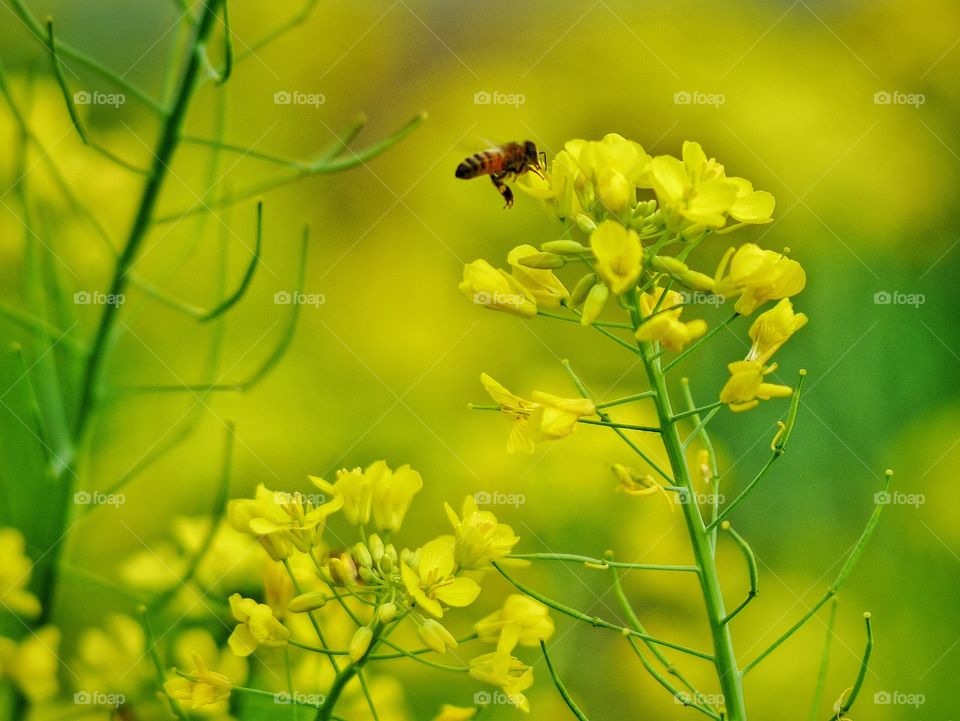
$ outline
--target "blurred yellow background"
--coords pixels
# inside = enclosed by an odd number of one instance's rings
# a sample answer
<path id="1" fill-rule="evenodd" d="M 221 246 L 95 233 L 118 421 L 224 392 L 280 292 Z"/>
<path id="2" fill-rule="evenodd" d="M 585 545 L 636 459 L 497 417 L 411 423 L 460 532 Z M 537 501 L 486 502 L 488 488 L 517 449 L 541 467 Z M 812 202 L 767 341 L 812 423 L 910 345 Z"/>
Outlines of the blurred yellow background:
<path id="1" fill-rule="evenodd" d="M 615 552 L 624 560 L 682 563 L 690 561 L 682 519 L 656 502 L 615 495 L 608 463 L 629 461 L 625 447 L 601 429 L 583 427 L 570 439 L 525 458 L 505 455 L 508 424 L 495 414 L 470 413 L 467 402 L 485 402 L 478 376 L 484 370 L 517 392 L 575 393 L 558 362 L 567 357 L 595 394 L 606 400 L 644 389 L 633 357 L 571 325 L 485 313 L 456 291 L 463 263 L 481 256 L 502 263 L 510 247 L 559 238 L 560 227 L 522 192 L 508 213 L 487 180 L 459 181 L 452 173 L 461 158 L 494 142 L 531 139 L 551 157 L 571 138 L 620 133 L 655 153 L 679 153 L 683 140 L 697 140 L 728 169 L 777 196 L 776 222 L 741 232 L 735 240 L 790 250 L 808 271 L 808 288 L 793 302 L 811 321 L 780 357 L 781 378 L 808 368 L 807 390 L 790 450 L 736 518 L 760 561 L 760 597 L 734 624 L 740 657 L 751 658 L 805 611 L 828 586 L 872 509 L 882 471 L 892 466 L 897 491 L 922 495 L 922 503 L 889 505 L 866 555 L 843 592 L 825 698 L 831 702 L 852 684 L 863 648 L 861 612 L 872 611 L 878 645 L 855 718 L 946 720 L 956 709 L 954 676 L 960 657 L 960 538 L 955 471 L 960 462 L 958 244 L 960 6 L 953 2 L 592 2 L 320 2 L 305 24 L 239 62 L 225 91 L 207 87 L 197 97 L 186 124 L 190 135 L 214 137 L 217 94 L 228 97 L 228 142 L 292 158 L 311 158 L 362 110 L 370 119 L 357 145 L 385 136 L 425 109 L 429 121 L 390 152 L 348 173 L 308 178 L 265 195 L 263 260 L 249 293 L 228 320 L 225 381 L 244 377 L 272 352 L 289 309 L 273 304 L 273 293 L 292 290 L 300 230 L 309 223 L 312 241 L 305 292 L 323 295 L 324 303 L 304 307 L 293 345 L 275 372 L 248 394 L 152 395 L 116 400 L 98 425 L 92 462 L 80 476 L 88 491 L 107 487 L 198 404 L 203 417 L 197 436 L 125 489 L 126 505 L 91 512 L 71 532 L 69 563 L 109 576 L 124 557 L 165 536 L 171 515 L 208 511 L 219 467 L 224 418 L 238 424 L 233 496 L 244 495 L 260 481 L 273 488 L 307 489 L 306 478 L 382 459 L 420 469 L 426 483 L 404 532 L 411 546 L 446 527 L 441 504 L 478 491 L 524 494 L 525 504 L 496 510 L 522 536 L 521 551 Z M 30 107 L 33 126 L 115 238 L 123 238 L 138 196 L 139 180 L 112 168 L 79 143 L 49 71 L 49 58 L 5 5 L 0 12 L 0 57 Z M 84 3 L 33 1 L 35 16 L 55 15 L 59 35 L 157 96 L 173 38 L 174 2 Z M 570 691 L 592 719 L 670 719 L 688 716 L 648 677 L 622 638 L 558 618 L 555 658 Z M 201 223 L 195 217 L 160 226 L 150 234 L 137 267 L 141 275 L 200 306 L 215 300 L 218 238 L 229 223 L 230 286 L 240 279 L 252 246 L 255 212 L 252 198 Z M 109 384 L 197 382 L 211 331 L 132 290 L 121 316 L 128 327 L 109 364 Z M 825 624 L 813 621 L 746 681 L 752 718 L 801 718 L 812 698 Z M 635 572 L 625 582 L 651 633 L 696 645 L 704 641 L 701 600 L 691 579 Z M 103 245 L 39 174 L 32 190 L 50 197 L 43 218 L 72 289 L 103 289 L 111 265 Z M 741 488 L 764 462 L 780 406 L 741 415 L 722 413 L 712 426 L 727 490 Z M 617 616 L 606 573 L 553 565 L 522 572 L 530 584 L 592 614 Z M 124 157 L 144 162 L 156 128 L 149 113 L 133 102 L 83 113 L 94 136 Z M 442 701 L 469 705 L 477 685 L 400 666 L 411 718 L 428 719 Z M 0 407 L 1 481 L 10 491 L 40 462 L 16 414 L 17 392 Z M 161 215 L 195 206 L 210 173 L 207 148 L 182 146 L 161 201 Z M 726 378 L 725 363 L 742 356 L 743 321 L 685 367 L 700 402 L 710 402 Z M 80 630 L 112 610 L 131 611 L 122 599 L 68 583 L 57 613 L 68 649 Z M 230 2 L 237 54 L 301 8 L 299 3 Z M 5 301 L 18 303 L 23 240 L 10 195 L 0 208 L 0 273 Z M 243 189 L 284 171 L 251 157 L 226 153 L 220 160 L 218 192 Z M 533 720 L 566 717 L 541 660 L 531 698 Z M 722 548 L 729 599 L 741 598 L 747 578 L 735 548 Z M 6 493 L 0 526 L 45 512 Z M 274 92 L 322 93 L 322 105 L 277 105 Z M 693 258 L 708 273 L 727 245 L 716 237 Z M 98 308 L 79 307 L 78 340 L 92 332 Z M 4 149 L 18 142 L 5 107 L 0 116 Z M 884 694 L 922 694 L 921 707 L 885 702 Z M 923 304 L 884 303 L 883 293 L 919 294 Z M 4 190 L 16 179 L 8 151 L 0 162 Z M 174 277 L 168 274 L 200 234 L 198 250 Z M 4 340 L 21 337 L 17 327 L 0 320 Z M 14 359 L 3 358 L 4 377 L 19 376 Z M 492 707 L 488 719 L 511 718 L 513 709 Z M 99 82 L 79 69 L 73 86 Z"/>

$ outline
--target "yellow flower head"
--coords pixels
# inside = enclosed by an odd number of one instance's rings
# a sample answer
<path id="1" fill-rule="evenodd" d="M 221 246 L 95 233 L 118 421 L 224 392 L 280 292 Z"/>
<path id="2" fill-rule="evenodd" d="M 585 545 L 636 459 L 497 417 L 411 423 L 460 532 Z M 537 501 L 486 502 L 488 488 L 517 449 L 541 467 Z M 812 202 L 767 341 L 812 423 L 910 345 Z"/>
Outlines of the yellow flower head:
<path id="1" fill-rule="evenodd" d="M 501 687 L 512 703 L 525 712 L 529 712 L 529 703 L 523 693 L 534 682 L 532 669 L 513 656 L 511 652 L 519 640 L 520 634 L 520 624 L 513 623 L 507 625 L 501 633 L 495 652 L 482 655 L 471 660 L 469 664 L 469 674 L 478 681 Z"/>
<path id="2" fill-rule="evenodd" d="M 220 706 L 226 711 L 224 702 L 229 698 L 232 688 L 232 682 L 226 675 L 210 670 L 204 662 L 200 655 L 194 652 L 192 656 L 194 669 L 188 674 L 189 678 L 179 677 L 172 678 L 164 683 L 164 688 L 171 697 L 179 701 L 187 702 L 190 709 L 194 710 L 208 706 Z"/>
<path id="3" fill-rule="evenodd" d="M 562 302 L 569 297 L 569 293 L 563 284 L 550 269 L 531 268 L 521 264 L 521 259 L 541 253 L 531 245 L 520 245 L 511 250 L 508 256 L 508 261 L 512 268 L 513 277 L 534 297 L 537 306 L 550 310 L 556 310 L 560 308 Z"/>
<path id="4" fill-rule="evenodd" d="M 0 607 L 22 616 L 31 617 L 37 616 L 41 611 L 40 601 L 25 588 L 30 580 L 33 564 L 24 552 L 25 544 L 23 536 L 19 530 L 12 528 L 2 528 L 0 532 Z"/>
<path id="5" fill-rule="evenodd" d="M 474 627 L 481 641 L 496 643 L 504 629 L 510 624 L 517 624 L 519 628 L 518 644 L 528 646 L 538 646 L 540 641 L 548 640 L 554 633 L 554 624 L 545 605 L 525 595 L 513 594 L 506 599 L 502 608 L 477 622 Z"/>
<path id="6" fill-rule="evenodd" d="M 615 462 L 612 467 L 615 476 L 619 483 L 616 490 L 621 491 L 631 496 L 646 496 L 660 493 L 673 513 L 675 505 L 661 483 L 649 474 L 642 474 L 633 468 Z"/>
<path id="7" fill-rule="evenodd" d="M 772 222 L 772 216 L 775 206 L 775 199 L 771 193 L 764 191 L 756 191 L 748 180 L 738 177 L 731 177 L 727 179 L 737 187 L 737 196 L 729 211 L 731 217 L 743 224 L 764 224 Z"/>
<path id="8" fill-rule="evenodd" d="M 727 214 L 737 199 L 737 186 L 726 178 L 722 166 L 712 159 L 708 160 L 698 143 L 685 142 L 683 146 L 683 160 L 667 155 L 657 156 L 650 162 L 646 175 L 646 180 L 656 193 L 667 227 L 673 231 L 692 225 L 703 226 L 709 228 L 721 228 L 726 222 Z"/>
<path id="9" fill-rule="evenodd" d="M 231 524 L 236 530 L 250 534 L 256 537 L 274 560 L 280 561 L 290 556 L 295 549 L 306 553 L 319 542 L 327 517 L 343 505 L 343 498 L 335 497 L 329 502 L 316 506 L 298 493 L 293 494 L 273 492 L 261 484 L 257 487 L 255 499 L 240 499 L 229 502 L 228 517 Z"/>
<path id="10" fill-rule="evenodd" d="M 443 704 L 439 713 L 432 721 L 469 721 L 474 718 L 477 712 L 477 707 L 468 708 L 455 706 L 448 704 Z"/>
<path id="11" fill-rule="evenodd" d="M 615 133 L 606 135 L 601 141 L 585 141 L 579 148 L 578 161 L 583 179 L 592 185 L 583 195 L 597 198 L 609 212 L 619 214 L 636 204 L 637 181 L 643 174 L 651 159 L 642 146 Z"/>
<path id="12" fill-rule="evenodd" d="M 445 504 L 445 508 L 455 532 L 455 555 L 457 564 L 462 568 L 468 570 L 479 570 L 488 567 L 491 562 L 506 557 L 519 540 L 509 525 L 499 523 L 495 515 L 488 511 L 480 511 L 473 496 L 466 496 L 462 508 L 462 517 L 458 517 L 449 504 Z"/>
<path id="13" fill-rule="evenodd" d="M 472 603 L 480 593 L 480 586 L 472 579 L 456 575 L 457 565 L 454 536 L 445 535 L 432 540 L 419 549 L 415 556 L 412 569 L 406 562 L 401 562 L 401 576 L 406 590 L 415 604 L 438 619 L 444 614 L 442 604 L 454 607 L 463 607 Z"/>
<path id="14" fill-rule="evenodd" d="M 570 399 L 562 398 L 538 391 L 533 392 L 531 400 L 521 398 L 484 373 L 481 377 L 481 381 L 489 395 L 500 407 L 502 413 L 513 420 L 514 424 L 507 446 L 508 454 L 528 454 L 533 452 L 537 441 L 557 440 L 571 434 L 580 418 L 595 415 L 596 407 L 592 401 L 582 398 Z"/>
<path id="15" fill-rule="evenodd" d="M 635 231 L 629 230 L 616 221 L 607 220 L 599 224 L 590 236 L 590 245 L 596 260 L 596 271 L 614 294 L 621 294 L 634 287 L 642 269 L 643 252 L 639 237 Z"/>
<path id="16" fill-rule="evenodd" d="M 533 294 L 516 278 L 499 269 L 495 268 L 485 260 L 479 259 L 465 265 L 463 279 L 459 286 L 461 293 L 475 303 L 492 310 L 497 310 L 528 318 L 537 314 L 537 303 Z"/>
<path id="17" fill-rule="evenodd" d="M 10 638 L 0 637 L 0 678 L 9 678 L 31 702 L 36 703 L 46 700 L 56 695 L 59 689 L 57 674 L 59 665 L 57 651 L 60 641 L 60 631 L 52 626 L 46 626 L 36 631 L 31 631 L 20 644 Z"/>
<path id="18" fill-rule="evenodd" d="M 353 525 L 364 525 L 369 523 L 372 507 L 372 489 L 363 471 L 359 467 L 351 470 L 341 469 L 336 472 L 336 481 L 332 484 L 319 477 L 309 476 L 311 482 L 326 493 L 342 499 L 342 511 L 348 522 Z"/>
<path id="19" fill-rule="evenodd" d="M 764 382 L 764 377 L 776 370 L 776 364 L 767 368 L 758 360 L 744 360 L 731 363 L 727 366 L 731 376 L 721 391 L 719 400 L 729 406 L 732 411 L 739 412 L 751 409 L 757 406 L 760 400 L 788 397 L 793 393 L 792 389 L 784 385 L 774 384 Z"/>
<path id="20" fill-rule="evenodd" d="M 249 656 L 261 645 L 272 647 L 282 647 L 286 645 L 290 635 L 288 629 L 276 619 L 271 608 L 265 604 L 259 604 L 253 599 L 243 597 L 235 593 L 228 598 L 232 614 L 240 623 L 235 627 L 228 640 L 231 650 L 239 656 Z"/>
<path id="21" fill-rule="evenodd" d="M 746 360 L 756 360 L 765 364 L 772 356 L 793 334 L 807 323 L 808 319 L 804 313 L 794 313 L 792 304 L 789 299 L 784 298 L 773 308 L 761 314 L 754 322 L 749 331 L 753 344 Z"/>
<path id="22" fill-rule="evenodd" d="M 748 243 L 735 250 L 730 248 L 721 261 L 717 270 L 715 291 L 718 295 L 731 296 L 740 293 L 740 297 L 734 307 L 738 314 L 749 315 L 766 301 L 790 297 L 802 291 L 806 282 L 805 272 L 800 264 L 784 255 L 769 250 L 765 250 L 754 244 Z"/>
<path id="23" fill-rule="evenodd" d="M 420 474 L 405 464 L 393 472 L 385 462 L 381 460 L 375 462 L 362 471 L 358 468 L 349 471 L 343 470 L 337 472 L 337 480 L 333 485 L 318 477 L 310 477 L 312 482 L 326 493 L 342 499 L 344 516 L 352 525 L 364 525 L 369 523 L 372 514 L 376 526 L 381 530 L 395 531 L 400 528 L 415 494 L 421 490 L 423 483 Z"/>
<path id="24" fill-rule="evenodd" d="M 640 325 L 635 334 L 637 339 L 644 342 L 659 342 L 664 348 L 674 351 L 680 351 L 691 342 L 705 333 L 708 327 L 704 320 L 698 319 L 688 322 L 678 320 L 682 312 L 683 296 L 673 291 L 662 291 L 655 287 L 651 292 L 641 293 L 640 298 L 641 315 L 648 318 Z M 652 315 L 660 302 L 660 310 Z"/>

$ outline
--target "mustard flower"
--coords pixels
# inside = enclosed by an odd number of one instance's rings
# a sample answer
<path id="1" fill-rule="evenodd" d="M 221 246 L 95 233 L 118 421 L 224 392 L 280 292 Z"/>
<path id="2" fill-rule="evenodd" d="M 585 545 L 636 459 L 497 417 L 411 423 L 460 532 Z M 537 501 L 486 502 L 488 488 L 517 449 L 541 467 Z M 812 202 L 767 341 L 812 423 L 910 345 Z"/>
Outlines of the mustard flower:
<path id="1" fill-rule="evenodd" d="M 804 313 L 794 313 L 792 302 L 788 299 L 784 298 L 773 308 L 761 314 L 754 322 L 748 332 L 753 343 L 746 360 L 756 360 L 765 364 L 780 347 L 798 330 L 807 324 L 808 318 Z"/>
<path id="2" fill-rule="evenodd" d="M 2 528 L 0 532 L 0 607 L 22 616 L 33 617 L 40 614 L 41 606 L 37 597 L 26 589 L 32 573 L 32 563 L 25 553 L 25 544 L 23 536 L 19 530 L 12 528 Z"/>
<path id="3" fill-rule="evenodd" d="M 509 525 L 499 523 L 495 515 L 488 511 L 480 511 L 473 496 L 467 496 L 463 502 L 461 515 L 459 518 L 449 504 L 445 504 L 446 512 L 455 532 L 455 553 L 456 563 L 462 568 L 468 570 L 479 570 L 488 567 L 491 562 L 506 557 L 519 540 Z"/>
<path id="4" fill-rule="evenodd" d="M 677 230 L 692 224 L 712 228 L 721 228 L 726 222 L 727 214 L 737 199 L 737 185 L 731 182 L 724 176 L 723 167 L 711 159 L 707 159 L 698 143 L 684 142 L 682 160 L 666 155 L 654 157 L 649 164 L 646 175 L 647 181 L 656 194 L 668 228 Z"/>
<path id="5" fill-rule="evenodd" d="M 545 605 L 536 600 L 522 594 L 510 594 L 500 609 L 477 622 L 474 627 L 481 641 L 494 643 L 498 641 L 503 630 L 510 624 L 517 624 L 519 628 L 518 644 L 528 646 L 538 646 L 540 641 L 548 640 L 554 634 L 554 624 Z"/>
<path id="6" fill-rule="evenodd" d="M 401 575 L 405 588 L 415 604 L 437 618 L 443 617 L 443 604 L 454 607 L 463 607 L 471 604 L 479 594 L 480 586 L 473 579 L 456 575 L 457 565 L 454 537 L 446 535 L 432 540 L 418 550 L 413 568 L 405 562 L 401 561 Z"/>
<path id="7" fill-rule="evenodd" d="M 342 499 L 344 516 L 352 525 L 366 525 L 372 517 L 379 530 L 395 531 L 400 528 L 414 496 L 422 489 L 423 482 L 419 473 L 404 465 L 394 471 L 383 460 L 375 462 L 362 471 L 358 468 L 349 471 L 343 470 L 337 472 L 337 481 L 332 484 L 318 477 L 310 477 L 312 482 L 326 493 Z"/>
<path id="8" fill-rule="evenodd" d="M 705 333 L 708 327 L 704 320 L 698 319 L 688 322 L 678 320 L 682 312 L 683 296 L 674 291 L 665 291 L 655 287 L 652 291 L 640 294 L 639 301 L 641 313 L 647 319 L 640 325 L 635 333 L 637 339 L 644 342 L 659 342 L 664 348 L 674 351 L 680 351 L 691 342 Z M 660 303 L 660 309 L 653 315 L 658 303 Z"/>
<path id="9" fill-rule="evenodd" d="M 775 199 L 771 193 L 764 191 L 756 191 L 748 180 L 738 177 L 727 177 L 737 188 L 737 196 L 728 213 L 731 217 L 743 224 L 764 224 L 772 222 L 772 216 L 775 206 Z"/>
<path id="10" fill-rule="evenodd" d="M 210 670 L 199 655 L 195 651 L 192 655 L 194 667 L 188 674 L 189 678 L 181 677 L 172 678 L 164 683 L 164 689 L 171 698 L 188 703 L 190 709 L 195 710 L 208 706 L 222 705 L 230 696 L 233 685 L 230 679 L 226 675 Z"/>
<path id="11" fill-rule="evenodd" d="M 750 315 L 764 302 L 793 296 L 804 289 L 806 281 L 805 272 L 800 264 L 782 254 L 762 249 L 757 245 L 748 243 L 735 250 L 730 248 L 722 259 L 717 269 L 715 293 L 725 296 L 741 295 L 733 308 L 741 315 Z"/>
<path id="12" fill-rule="evenodd" d="M 265 604 L 259 604 L 253 599 L 243 597 L 235 593 L 228 598 L 232 614 L 240 623 L 235 627 L 228 640 L 231 650 L 239 656 L 249 656 L 261 645 L 272 647 L 282 647 L 286 645 L 290 635 L 288 629 L 276 619 L 271 608 Z"/>
<path id="13" fill-rule="evenodd" d="M 261 484 L 257 487 L 255 499 L 239 499 L 231 501 L 228 507 L 228 517 L 231 524 L 236 530 L 255 536 L 274 560 L 279 561 L 291 556 L 294 549 L 304 552 L 311 550 L 320 540 L 327 517 L 343 505 L 343 499 L 338 496 L 326 503 L 316 506 L 298 493 L 290 494 L 273 492 Z"/>
<path id="14" fill-rule="evenodd" d="M 60 642 L 60 632 L 56 627 L 46 626 L 28 634 L 21 642 L 0 636 L 0 678 L 9 678 L 31 702 L 36 703 L 46 700 L 56 695 L 59 689 L 57 648 Z"/>
<path id="15" fill-rule="evenodd" d="M 519 280 L 500 269 L 495 268 L 485 260 L 479 259 L 465 265 L 463 279 L 459 286 L 461 293 L 475 303 L 492 310 L 497 310 L 528 318 L 537 314 L 537 305 L 535 297 Z"/>
<path id="16" fill-rule="evenodd" d="M 471 660 L 469 664 L 469 675 L 475 679 L 501 688 L 513 704 L 525 712 L 529 712 L 529 703 L 523 693 L 534 681 L 532 669 L 511 654 L 520 637 L 520 624 L 512 623 L 504 628 L 499 638 L 495 652 L 482 655 Z"/>
<path id="17" fill-rule="evenodd" d="M 550 269 L 532 268 L 522 264 L 521 259 L 540 254 L 538 250 L 530 245 L 520 245 L 511 250 L 508 256 L 508 261 L 512 267 L 513 276 L 534 298 L 537 306 L 550 310 L 556 310 L 560 308 L 562 303 L 569 297 L 569 293 L 563 284 Z"/>
<path id="18" fill-rule="evenodd" d="M 612 220 L 605 220 L 590 234 L 590 245 L 595 257 L 595 266 L 597 272 L 614 294 L 621 294 L 633 288 L 642 269 L 643 250 L 637 233 Z"/>
<path id="19" fill-rule="evenodd" d="M 83 631 L 77 643 L 77 658 L 70 662 L 70 667 L 76 675 L 76 687 L 80 689 L 106 689 L 132 697 L 136 695 L 154 674 L 148 660 L 145 636 L 142 625 L 136 620 L 126 615 L 110 614 L 101 627 L 89 628 Z"/>
<path id="20" fill-rule="evenodd" d="M 579 146 L 577 158 L 581 173 L 585 180 L 594 186 L 585 194 L 599 200 L 609 212 L 619 214 L 632 207 L 636 202 L 637 181 L 646 170 L 651 159 L 640 144 L 628 140 L 616 133 L 606 135 L 601 141 L 588 141 Z"/>
<path id="21" fill-rule="evenodd" d="M 596 415 L 596 407 L 592 401 L 582 398 L 570 399 L 562 398 L 534 390 L 530 400 L 521 398 L 484 373 L 480 379 L 488 394 L 500 407 L 501 412 L 515 422 L 507 444 L 507 452 L 513 454 L 528 454 L 534 452 L 536 441 L 557 440 L 571 434 L 580 418 Z"/>
<path id="22" fill-rule="evenodd" d="M 631 467 L 616 463 L 612 467 L 613 472 L 619 483 L 616 489 L 629 495 L 638 497 L 659 494 L 663 497 L 672 512 L 675 510 L 675 506 L 664 487 L 652 475 L 642 474 Z"/>
<path id="23" fill-rule="evenodd" d="M 336 472 L 336 481 L 332 484 L 319 477 L 310 476 L 310 481 L 325 493 L 333 495 L 342 499 L 342 511 L 348 522 L 353 525 L 364 525 L 369 523 L 372 509 L 372 489 L 368 479 L 363 471 L 359 467 L 351 470 L 342 469 Z"/>
<path id="24" fill-rule="evenodd" d="M 727 366 L 731 376 L 721 391 L 720 396 L 721 402 L 727 404 L 732 411 L 737 412 L 745 411 L 755 407 L 759 404 L 759 400 L 788 397 L 793 393 L 792 389 L 783 385 L 767 383 L 762 379 L 776 370 L 776 364 L 767 368 L 758 360 L 744 360 L 731 363 Z"/>

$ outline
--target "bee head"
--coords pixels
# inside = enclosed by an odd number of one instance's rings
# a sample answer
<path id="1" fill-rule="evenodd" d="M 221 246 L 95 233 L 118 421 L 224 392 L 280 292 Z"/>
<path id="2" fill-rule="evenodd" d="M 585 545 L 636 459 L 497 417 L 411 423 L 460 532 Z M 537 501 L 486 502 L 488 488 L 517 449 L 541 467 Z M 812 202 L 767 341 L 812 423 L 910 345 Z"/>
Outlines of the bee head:
<path id="1" fill-rule="evenodd" d="M 524 153 L 525 159 L 529 165 L 535 166 L 539 166 L 538 150 L 534 142 L 530 141 L 526 141 L 524 145 Z"/>

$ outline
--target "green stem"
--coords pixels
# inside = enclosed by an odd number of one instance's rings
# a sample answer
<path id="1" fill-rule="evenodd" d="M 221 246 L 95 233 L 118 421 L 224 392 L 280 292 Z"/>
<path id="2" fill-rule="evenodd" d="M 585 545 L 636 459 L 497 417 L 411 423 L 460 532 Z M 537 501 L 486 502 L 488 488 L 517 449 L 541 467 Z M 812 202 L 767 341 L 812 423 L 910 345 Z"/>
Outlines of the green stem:
<path id="1" fill-rule="evenodd" d="M 697 416 L 705 412 L 714 410 L 724 405 L 722 401 L 718 401 L 711 404 L 697 408 L 695 408 L 678 413 L 673 416 L 674 421 L 689 417 L 690 416 Z"/>
<path id="2" fill-rule="evenodd" d="M 817 681 L 815 689 L 809 717 L 809 721 L 815 721 L 819 714 L 819 710 L 825 686 L 830 654 L 833 638 L 833 631 L 837 614 L 838 603 L 835 598 L 832 604 L 828 621 L 824 645 L 818 672 Z"/>
<path id="3" fill-rule="evenodd" d="M 714 660 L 713 655 L 675 643 L 656 638 L 648 634 L 615 624 L 598 617 L 588 615 L 576 609 L 549 598 L 520 583 L 511 576 L 497 563 L 493 562 L 493 566 L 506 580 L 523 593 L 557 611 L 578 620 L 588 623 L 592 626 L 615 631 L 624 635 L 636 637 L 667 648 L 671 648 L 695 657 L 710 661 Z"/>
<path id="4" fill-rule="evenodd" d="M 164 680 L 166 672 L 157 647 L 157 641 L 150 622 L 148 610 L 145 606 L 140 606 L 139 610 L 146 637 L 147 651 L 154 665 L 157 674 L 160 687 L 168 701 L 174 714 L 182 721 L 188 721 L 189 718 L 174 698 L 167 693 L 164 684 Z"/>
<path id="5" fill-rule="evenodd" d="M 714 661 L 725 702 L 728 721 L 746 721 L 746 712 L 741 675 L 734 650 L 729 626 L 723 623 L 727 615 L 709 534 L 696 503 L 681 504 L 696 563 L 700 570 L 698 575 L 713 639 Z M 691 479 L 663 371 L 656 360 L 651 359 L 655 351 L 650 343 L 641 343 L 645 369 L 652 389 L 656 392 L 655 403 L 660 424 L 663 431 L 661 435 L 677 485 L 684 487 L 691 497 L 695 497 L 695 490 Z M 639 314 L 634 301 L 632 312 L 634 322 L 639 326 Z"/>
<path id="6" fill-rule="evenodd" d="M 564 701 L 576 718 L 580 721 L 589 721 L 588 717 L 582 712 L 574 701 L 557 673 L 548 653 L 545 643 L 541 640 L 540 645 L 548 670 L 555 685 Z"/>
<path id="7" fill-rule="evenodd" d="M 639 400 L 650 398 L 654 395 L 653 391 L 645 391 L 640 393 L 635 394 L 611 401 L 597 404 L 597 408 L 602 409 L 633 402 Z"/>
<path id="8" fill-rule="evenodd" d="M 701 346 L 725 328 L 739 316 L 738 312 L 734 314 L 713 328 L 662 368 L 661 373 L 666 374 L 677 365 L 699 349 Z"/>
<path id="9" fill-rule="evenodd" d="M 361 671 L 373 649 L 376 646 L 384 626 L 378 622 L 373 629 L 373 637 L 367 651 L 356 661 L 350 663 L 338 672 L 331 686 L 326 695 L 323 703 L 318 710 L 315 721 L 330 721 L 333 716 L 333 712 L 347 684 Z"/>
<path id="10" fill-rule="evenodd" d="M 699 569 L 695 566 L 679 565 L 664 565 L 621 562 L 605 559 L 599 559 L 581 555 L 561 553 L 531 553 L 527 554 L 512 554 L 506 557 L 512 559 L 558 561 L 583 563 L 586 567 L 599 569 L 616 568 L 624 568 L 638 570 L 669 571 L 698 573 Z"/>
<path id="11" fill-rule="evenodd" d="M 745 539 L 730 526 L 729 522 L 722 523 L 720 528 L 726 532 L 734 541 L 738 546 L 743 554 L 748 566 L 750 587 L 747 597 L 734 609 L 729 613 L 723 621 L 724 625 L 728 623 L 754 599 L 758 595 L 759 589 L 759 583 L 757 563 L 753 552 L 750 546 Z"/>
<path id="12" fill-rule="evenodd" d="M 840 706 L 840 707 L 830 719 L 830 721 L 842 721 L 847 718 L 846 714 L 851 709 L 857 698 L 865 680 L 873 648 L 874 642 L 871 618 L 871 614 L 867 611 L 864 616 L 867 640 L 857 677 L 846 699 Z"/>
<path id="13" fill-rule="evenodd" d="M 537 308 L 537 314 L 541 316 L 573 323 L 580 324 L 579 318 L 572 316 L 568 316 Z M 609 327 L 627 329 L 632 327 L 628 324 L 619 322 L 595 321 L 591 324 L 597 327 Z"/>
<path id="14" fill-rule="evenodd" d="M 660 427 L 619 423 L 608 420 L 595 421 L 581 418 L 577 422 L 590 425 L 594 425 L 627 430 L 634 430 L 655 433 L 660 433 Z"/>

